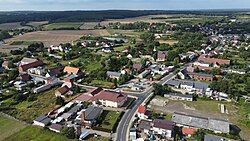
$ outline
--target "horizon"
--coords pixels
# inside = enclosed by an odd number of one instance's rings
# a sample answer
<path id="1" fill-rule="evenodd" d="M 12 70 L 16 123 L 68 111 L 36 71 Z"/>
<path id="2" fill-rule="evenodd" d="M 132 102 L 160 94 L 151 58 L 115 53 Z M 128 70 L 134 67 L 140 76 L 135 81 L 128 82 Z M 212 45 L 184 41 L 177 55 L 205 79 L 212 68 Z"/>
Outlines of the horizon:
<path id="1" fill-rule="evenodd" d="M 129 0 L 125 1 L 119 0 L 73 0 L 69 1 L 63 0 L 46 0 L 42 1 L 36 0 L 11 0 L 13 1 L 5 0 L 0 0 L 0 11 L 58 11 L 92 11 L 115 10 L 164 10 L 185 11 L 216 10 L 246 10 L 250 9 L 250 1 L 248 0 L 217 0 L 168 0 Z"/>

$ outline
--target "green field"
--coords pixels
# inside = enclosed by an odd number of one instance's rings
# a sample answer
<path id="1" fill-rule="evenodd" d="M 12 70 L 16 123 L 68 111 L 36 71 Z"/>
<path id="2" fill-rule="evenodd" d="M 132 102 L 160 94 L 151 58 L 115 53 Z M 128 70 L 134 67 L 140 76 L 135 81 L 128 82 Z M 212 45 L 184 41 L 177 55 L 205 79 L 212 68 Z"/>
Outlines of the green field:
<path id="1" fill-rule="evenodd" d="M 31 141 L 29 140 L 36 141 L 66 141 L 69 140 L 65 137 L 59 134 L 55 133 L 51 131 L 36 127 L 30 126 L 29 126 L 25 128 L 5 139 L 5 141 Z"/>
<path id="2" fill-rule="evenodd" d="M 43 26 L 45 30 L 51 30 L 66 29 L 79 29 L 83 23 L 79 22 L 66 22 L 64 23 L 54 23 Z"/>
<path id="3" fill-rule="evenodd" d="M 55 100 L 56 102 L 56 98 L 54 94 L 55 90 L 56 89 L 52 89 L 52 90 L 36 95 L 37 97 L 38 98 L 34 101 L 24 101 L 15 105 L 12 106 L 13 99 L 9 99 L 5 100 L 2 106 L 10 107 L 11 109 L 4 111 L 7 113 L 17 118 L 28 122 L 32 122 L 34 119 L 43 114 L 46 114 L 52 110 L 56 107 Z"/>
<path id="4" fill-rule="evenodd" d="M 115 87 L 114 83 L 106 81 L 98 80 L 93 80 L 90 85 L 92 85 L 98 87 L 111 88 L 115 88 Z"/>
<path id="5" fill-rule="evenodd" d="M 107 129 L 111 131 L 113 130 L 113 128 L 115 125 L 121 113 L 122 112 L 112 111 L 105 111 L 107 110 L 103 111 L 102 115 L 100 116 L 103 118 L 99 127 L 101 127 L 105 129 Z"/>
<path id="6" fill-rule="evenodd" d="M 10 119 L 6 118 L 1 115 L 0 116 L 0 141 L 3 140 L 8 137 L 18 132 L 22 129 L 26 127 L 27 126 L 23 123 Z"/>

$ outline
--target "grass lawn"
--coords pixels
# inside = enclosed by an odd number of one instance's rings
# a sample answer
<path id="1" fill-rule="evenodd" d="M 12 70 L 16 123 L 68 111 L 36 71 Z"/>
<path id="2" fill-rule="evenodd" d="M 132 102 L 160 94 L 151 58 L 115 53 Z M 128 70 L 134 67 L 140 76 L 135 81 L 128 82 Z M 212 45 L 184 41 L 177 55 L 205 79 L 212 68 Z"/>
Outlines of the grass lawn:
<path id="1" fill-rule="evenodd" d="M 112 131 L 113 128 L 119 117 L 121 113 L 121 112 L 114 111 L 110 111 L 104 110 L 101 116 L 103 119 L 99 127 L 101 127 Z"/>
<path id="2" fill-rule="evenodd" d="M 94 136 L 87 138 L 86 141 L 110 141 L 110 139 L 106 137 L 99 136 L 97 137 L 92 137 Z"/>
<path id="3" fill-rule="evenodd" d="M 62 29 L 76 29 L 80 28 L 80 26 L 84 23 L 78 22 L 67 22 L 63 23 L 54 23 L 46 25 L 43 27 L 47 30 L 51 30 Z"/>
<path id="4" fill-rule="evenodd" d="M 102 68 L 102 66 L 100 62 L 94 61 L 92 62 L 86 66 L 86 70 L 87 72 L 91 72 L 98 69 Z"/>
<path id="5" fill-rule="evenodd" d="M 43 114 L 46 114 L 52 110 L 56 107 L 55 100 L 56 102 L 56 98 L 54 94 L 55 90 L 56 89 L 52 89 L 52 90 L 42 93 L 38 94 L 37 99 L 37 100 L 29 102 L 28 101 L 24 101 L 12 107 L 15 108 L 5 112 L 17 118 L 28 122 L 32 122 L 34 119 Z"/>
<path id="6" fill-rule="evenodd" d="M 114 86 L 115 88 L 114 83 L 106 81 L 98 80 L 93 80 L 90 85 L 92 85 L 98 87 L 112 88 L 114 88 Z"/>
<path id="7" fill-rule="evenodd" d="M 121 45 L 123 46 L 115 47 L 114 50 L 120 52 L 121 52 L 125 50 L 127 48 L 128 48 L 129 45 Z"/>
<path id="8" fill-rule="evenodd" d="M 16 133 L 5 139 L 5 141 L 31 141 L 29 140 L 36 141 L 67 141 L 69 140 L 65 137 L 59 134 L 55 133 L 51 131 L 36 127 L 30 126 L 29 126 Z"/>
<path id="9" fill-rule="evenodd" d="M 6 118 L 1 115 L 0 116 L 0 141 L 3 140 L 8 137 L 18 132 L 22 129 L 26 127 L 26 125 L 20 122 L 10 119 Z"/>

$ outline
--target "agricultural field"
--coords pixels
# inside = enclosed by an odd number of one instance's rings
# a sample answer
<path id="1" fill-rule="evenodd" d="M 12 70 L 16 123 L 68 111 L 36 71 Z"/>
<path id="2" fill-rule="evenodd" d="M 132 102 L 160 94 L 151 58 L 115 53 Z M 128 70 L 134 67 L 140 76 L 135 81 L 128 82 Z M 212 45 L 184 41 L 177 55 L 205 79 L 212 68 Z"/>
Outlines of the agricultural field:
<path id="1" fill-rule="evenodd" d="M 166 44 L 173 45 L 179 42 L 176 40 L 159 40 L 159 43 L 164 44 L 165 43 Z"/>
<path id="2" fill-rule="evenodd" d="M 9 119 L 0 114 L 0 140 L 3 140 L 8 137 L 18 132 L 27 126 L 28 125 L 26 125 L 23 123 L 16 121 L 12 119 Z"/>
<path id="3" fill-rule="evenodd" d="M 8 43 L 16 41 L 34 41 L 43 42 L 47 47 L 51 45 L 58 45 L 62 43 L 66 43 L 74 41 L 78 39 L 84 35 L 103 36 L 107 36 L 111 35 L 106 31 L 108 30 L 56 30 L 52 31 L 40 31 L 27 33 L 23 35 L 14 37 L 15 38 L 8 39 L 4 41 L 7 43 Z"/>
<path id="4" fill-rule="evenodd" d="M 87 22 L 83 23 L 80 27 L 80 29 L 85 29 L 89 30 L 90 29 L 95 29 L 93 28 L 99 24 L 99 22 Z"/>
<path id="5" fill-rule="evenodd" d="M 25 26 L 20 25 L 20 22 L 16 22 L 14 23 L 6 23 L 0 24 L 0 30 L 9 30 L 14 29 L 25 28 L 29 29 L 31 27 Z"/>
<path id="6" fill-rule="evenodd" d="M 0 44 L 0 52 L 7 53 L 8 53 L 12 50 L 15 50 L 22 49 L 28 46 L 24 45 L 12 45 L 4 44 Z"/>
<path id="7" fill-rule="evenodd" d="M 42 27 L 46 30 L 51 30 L 66 29 L 75 29 L 75 30 L 80 28 L 83 24 L 84 23 L 78 22 L 67 22 L 63 23 L 53 23 L 46 25 L 45 25 Z"/>
<path id="8" fill-rule="evenodd" d="M 5 141 L 31 141 L 29 140 L 36 141 L 46 141 L 44 140 L 51 141 L 66 141 L 70 140 L 68 139 L 64 136 L 60 135 L 62 134 L 55 133 L 51 131 L 44 129 L 32 126 L 29 126 L 16 133 L 5 139 Z"/>
<path id="9" fill-rule="evenodd" d="M 43 25 L 48 24 L 48 21 L 43 21 L 37 22 L 33 21 L 35 22 L 30 22 L 26 24 L 34 27 L 38 27 Z"/>

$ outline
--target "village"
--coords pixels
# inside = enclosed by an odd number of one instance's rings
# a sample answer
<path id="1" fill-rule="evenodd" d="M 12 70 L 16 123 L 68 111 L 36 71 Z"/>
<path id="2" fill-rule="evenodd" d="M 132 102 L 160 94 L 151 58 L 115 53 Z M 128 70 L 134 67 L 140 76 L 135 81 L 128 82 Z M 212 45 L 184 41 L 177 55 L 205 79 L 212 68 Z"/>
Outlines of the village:
<path id="1" fill-rule="evenodd" d="M 86 140 L 91 137 L 103 137 L 111 140 L 122 141 L 126 138 L 132 141 L 157 140 L 197 140 L 201 138 L 205 141 L 240 140 L 241 128 L 233 118 L 236 114 L 234 105 L 241 97 L 247 104 L 250 98 L 247 94 L 249 76 L 249 60 L 250 34 L 227 34 L 206 25 L 197 27 L 200 35 L 193 33 L 188 38 L 197 38 L 189 43 L 185 37 L 190 35 L 175 35 L 176 29 L 193 31 L 194 26 L 185 28 L 177 24 L 165 24 L 169 29 L 160 34 L 152 32 L 158 25 L 151 24 L 148 28 L 143 28 L 144 32 L 139 39 L 121 34 L 115 34 L 110 37 L 86 35 L 77 40 L 71 42 L 45 46 L 41 43 L 30 44 L 28 48 L 20 51 L 12 51 L 12 56 L 5 55 L 1 56 L 2 60 L 1 71 L 2 84 L 0 92 L 1 97 L 0 106 L 4 113 L 24 121 L 33 126 L 47 129 L 58 134 L 62 134 L 72 139 Z M 177 42 L 172 45 L 158 42 L 163 38 L 175 38 L 184 45 Z M 245 82 L 238 80 L 231 82 L 236 76 L 246 78 Z M 119 28 L 111 24 L 107 28 Z M 206 43 L 202 37 L 198 36 L 206 36 Z M 197 105 L 202 102 L 207 103 L 203 105 Z M 31 110 L 31 106 L 38 107 Z M 210 111 L 209 107 L 216 107 Z M 230 23 L 237 22 L 231 19 Z M 208 107 L 202 110 L 201 106 Z M 188 47 L 182 50 L 182 46 Z M 246 54 L 237 55 L 242 52 Z M 245 94 L 241 94 L 244 90 Z"/>

